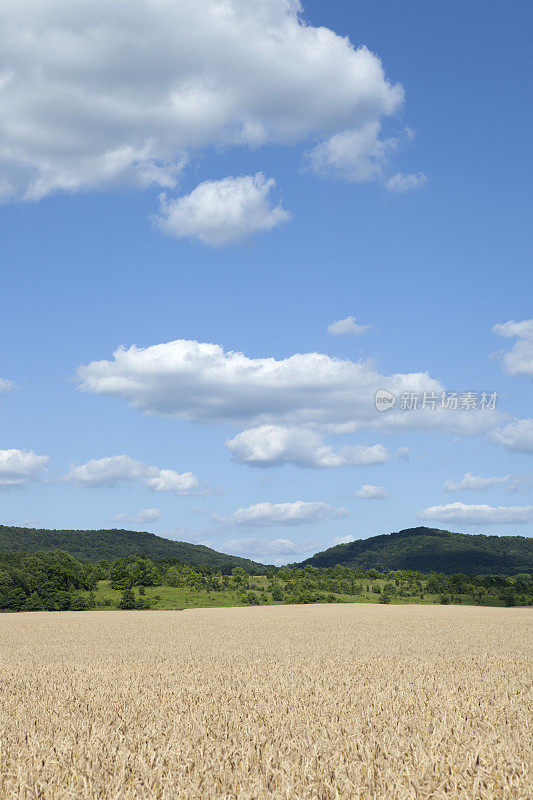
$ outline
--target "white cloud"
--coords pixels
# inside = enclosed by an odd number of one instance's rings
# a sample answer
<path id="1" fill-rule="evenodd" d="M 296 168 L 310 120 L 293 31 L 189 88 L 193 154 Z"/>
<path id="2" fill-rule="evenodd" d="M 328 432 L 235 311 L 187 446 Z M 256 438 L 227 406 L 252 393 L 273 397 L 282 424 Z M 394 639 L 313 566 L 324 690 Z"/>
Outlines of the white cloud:
<path id="1" fill-rule="evenodd" d="M 0 394 L 5 393 L 12 391 L 15 387 L 15 385 L 13 381 L 6 379 L 4 379 L 0 378 Z"/>
<path id="2" fill-rule="evenodd" d="M 461 436 L 488 435 L 499 444 L 510 447 L 511 428 L 507 424 L 513 418 L 498 409 L 472 410 L 442 408 L 439 400 L 445 391 L 443 385 L 426 372 L 386 374 L 380 372 L 371 360 L 338 359 L 316 352 L 296 354 L 286 358 L 251 358 L 240 352 L 225 351 L 219 345 L 191 340 L 176 340 L 144 348 L 135 346 L 118 348 L 111 360 L 94 361 L 77 369 L 77 377 L 81 391 L 122 399 L 140 412 L 201 422 L 226 423 L 245 430 L 226 443 L 236 461 L 259 467 L 285 463 L 319 467 L 382 462 L 390 456 L 382 445 L 331 447 L 321 438 L 327 435 L 353 434 L 365 429 L 390 433 L 412 431 L 445 432 Z M 397 400 L 395 407 L 383 413 L 376 410 L 375 398 L 379 389 L 393 394 Z M 419 396 L 419 408 L 415 411 L 402 410 L 400 401 L 404 392 L 409 396 Z M 420 408 L 425 393 L 438 399 L 435 407 Z M 515 425 L 528 426 L 529 421 L 515 421 Z"/>
<path id="3" fill-rule="evenodd" d="M 466 473 L 460 481 L 455 482 L 451 480 L 446 480 L 444 487 L 444 491 L 473 490 L 483 490 L 497 485 L 506 484 L 511 477 L 510 475 L 499 477 L 485 477 L 477 476 L 471 473 Z"/>
<path id="4" fill-rule="evenodd" d="M 42 455 L 37 455 L 32 451 L 28 451 L 16 449 L 5 449 L 0 451 L 0 488 L 15 488 L 22 487 L 31 480 L 37 480 L 49 462 L 49 457 Z"/>
<path id="5" fill-rule="evenodd" d="M 327 331 L 329 334 L 337 336 L 348 335 L 353 335 L 358 336 L 366 332 L 372 328 L 371 324 L 364 325 L 358 324 L 353 316 L 348 316 L 347 318 L 335 321 L 328 326 Z"/>
<path id="6" fill-rule="evenodd" d="M 0 115 L 4 121 L 0 138 L 0 190 L 4 197 L 37 199 L 58 190 L 74 191 L 117 184 L 174 186 L 186 156 L 203 148 L 231 145 L 255 147 L 270 143 L 292 144 L 309 139 L 316 141 L 338 135 L 350 138 L 344 149 L 357 148 L 357 157 L 340 154 L 357 180 L 372 177 L 373 162 L 387 145 L 378 141 L 380 121 L 400 109 L 403 98 L 402 86 L 388 84 L 379 58 L 363 47 L 355 50 L 349 40 L 326 28 L 304 24 L 299 0 L 157 0 L 76 0 L 26 0 L 22 3 L 7 0 L 0 5 Z M 336 153 L 344 148 L 329 138 L 328 149 Z"/>
<path id="7" fill-rule="evenodd" d="M 65 480 L 71 481 L 81 486 L 100 487 L 104 486 L 111 487 L 126 482 L 141 480 L 146 476 L 147 465 L 126 455 L 118 455 L 99 459 L 93 459 L 84 464 L 72 468 L 65 477 Z"/>
<path id="8" fill-rule="evenodd" d="M 386 389 L 399 397 L 402 392 L 443 392 L 443 386 L 426 373 L 402 373 L 383 375 L 370 360 L 353 361 L 337 359 L 318 353 L 296 354 L 286 359 L 250 358 L 239 352 L 225 352 L 219 345 L 185 340 L 177 340 L 144 348 L 135 347 L 116 349 L 113 360 L 95 361 L 76 370 L 82 391 L 124 399 L 139 411 L 198 421 L 227 422 L 242 426 L 281 425 L 313 426 L 334 432 L 351 432 L 364 427 L 392 430 L 405 429 L 446 429 L 462 433 L 485 432 L 503 417 L 497 411 L 473 412 L 441 409 L 411 412 L 395 410 L 380 415 L 375 409 L 375 395 L 378 389 Z"/>
<path id="9" fill-rule="evenodd" d="M 186 494 L 195 493 L 200 489 L 200 485 L 196 476 L 190 472 L 180 474 L 176 471 L 168 469 L 160 469 L 152 475 L 146 478 L 146 486 L 155 491 L 162 492 L 174 492 L 178 494 Z"/>
<path id="10" fill-rule="evenodd" d="M 461 523 L 472 525 L 525 523 L 533 521 L 533 506 L 504 506 L 494 507 L 487 505 L 466 505 L 460 502 L 456 502 L 451 504 L 432 506 L 420 511 L 418 515 L 419 519 L 443 522 Z"/>
<path id="11" fill-rule="evenodd" d="M 94 459 L 82 465 L 73 467 L 63 479 L 87 487 L 112 487 L 127 482 L 142 481 L 145 487 L 154 491 L 167 491 L 182 495 L 205 493 L 206 490 L 202 491 L 198 479 L 191 472 L 183 473 L 168 469 L 162 469 L 131 458 L 125 454 L 98 459 Z"/>
<path id="12" fill-rule="evenodd" d="M 384 499 L 388 497 L 388 494 L 385 488 L 378 486 L 370 484 L 365 484 L 359 489 L 353 492 L 353 496 L 360 499 Z"/>
<path id="13" fill-rule="evenodd" d="M 355 540 L 354 536 L 350 535 L 345 535 L 347 536 L 337 537 L 333 540 L 333 545 L 345 544 L 353 542 Z"/>
<path id="14" fill-rule="evenodd" d="M 382 444 L 369 446 L 355 445 L 345 446 L 335 450 L 330 446 L 325 444 L 322 437 L 308 427 L 263 425 L 258 427 L 244 430 L 232 439 L 226 441 L 226 445 L 231 452 L 234 461 L 258 467 L 271 467 L 289 463 L 304 467 L 319 468 L 337 467 L 349 465 L 368 465 L 384 463 L 391 456 Z"/>
<path id="15" fill-rule="evenodd" d="M 294 542 L 288 539 L 282 538 L 271 540 L 267 540 L 255 538 L 233 539 L 227 541 L 222 545 L 224 552 L 230 552 L 234 554 L 251 556 L 255 557 L 262 556 L 271 556 L 294 555 L 308 552 L 313 550 L 315 546 L 315 542 Z"/>
<path id="16" fill-rule="evenodd" d="M 424 173 L 412 174 L 403 174 L 398 172 L 386 180 L 385 186 L 388 191 L 402 194 L 419 187 L 427 183 L 427 177 Z"/>
<path id="17" fill-rule="evenodd" d="M 159 226 L 164 233 L 171 236 L 196 238 L 208 245 L 219 246 L 251 238 L 254 234 L 268 231 L 288 221 L 290 214 L 280 205 L 272 205 L 270 194 L 276 182 L 272 179 L 267 179 L 260 173 L 235 178 L 231 177 L 216 181 L 207 181 L 200 184 L 189 194 L 169 201 L 164 195 L 161 199 Z"/>
<path id="18" fill-rule="evenodd" d="M 515 420 L 504 427 L 495 431 L 491 434 L 491 438 L 498 444 L 511 451 L 529 453 L 533 453 L 533 419 L 529 419 Z"/>
<path id="19" fill-rule="evenodd" d="M 522 375 L 530 377 L 533 377 L 533 319 L 518 322 L 510 321 L 502 324 L 498 324 L 493 327 L 493 332 L 497 335 L 508 338 L 517 338 L 518 340 L 514 345 L 511 350 L 502 355 L 502 361 L 504 369 L 509 375 L 516 376 Z"/>
<path id="20" fill-rule="evenodd" d="M 117 514 L 112 518 L 112 522 L 121 523 L 145 524 L 154 522 L 161 518 L 162 515 L 160 510 L 156 508 L 149 508 L 147 509 L 142 509 L 134 515 L 130 515 L 125 513 Z"/>
<path id="21" fill-rule="evenodd" d="M 366 182 L 381 179 L 389 152 L 396 146 L 396 140 L 384 140 L 380 138 L 381 126 L 379 121 L 371 120 L 358 128 L 337 133 L 318 145 L 308 153 L 308 159 L 311 169 L 322 176 L 356 182 Z"/>
<path id="22" fill-rule="evenodd" d="M 230 526 L 249 527 L 264 527 L 278 525 L 286 525 L 290 526 L 306 524 L 317 522 L 326 518 L 334 518 L 348 515 L 344 508 L 335 508 L 323 502 L 314 502 L 296 501 L 292 502 L 274 504 L 270 502 L 257 503 L 246 508 L 240 508 L 228 517 L 215 516 L 215 520 Z"/>

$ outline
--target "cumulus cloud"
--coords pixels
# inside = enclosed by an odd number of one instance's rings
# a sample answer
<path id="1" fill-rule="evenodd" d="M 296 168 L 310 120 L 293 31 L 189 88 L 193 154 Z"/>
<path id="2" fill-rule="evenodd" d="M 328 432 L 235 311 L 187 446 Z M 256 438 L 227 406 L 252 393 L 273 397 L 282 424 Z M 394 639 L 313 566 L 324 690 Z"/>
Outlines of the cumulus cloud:
<path id="1" fill-rule="evenodd" d="M 0 378 L 0 394 L 5 393 L 12 391 L 15 387 L 15 385 L 13 381 L 6 379 L 4 379 Z"/>
<path id="2" fill-rule="evenodd" d="M 155 491 L 161 492 L 174 492 L 178 494 L 189 494 L 194 493 L 201 487 L 197 478 L 192 472 L 180 473 L 173 470 L 152 468 L 154 474 L 147 474 L 145 481 L 147 487 Z"/>
<path id="3" fill-rule="evenodd" d="M 17 488 L 25 486 L 29 481 L 38 479 L 49 463 L 49 457 L 42 455 L 38 455 L 32 451 L 28 451 L 17 449 L 5 449 L 0 451 L 0 488 Z"/>
<path id="4" fill-rule="evenodd" d="M 348 316 L 347 318 L 335 321 L 328 326 L 327 331 L 329 334 L 337 336 L 348 335 L 353 335 L 358 336 L 366 332 L 372 328 L 371 324 L 364 325 L 358 324 L 353 316 Z"/>
<path id="5" fill-rule="evenodd" d="M 120 184 L 173 187 L 188 155 L 203 148 L 231 145 L 253 147 L 274 143 L 293 145 L 304 140 L 327 141 L 327 153 L 357 180 L 370 180 L 385 144 L 379 138 L 381 120 L 396 113 L 404 100 L 402 86 L 388 83 L 379 58 L 364 47 L 355 49 L 349 40 L 324 27 L 314 27 L 303 22 L 299 0 L 184 0 L 130 0 L 63 0 L 12 2 L 0 3 L 0 114 L 4 122 L 0 136 L 0 190 L 5 198 L 37 199 L 59 190 L 74 191 Z"/>
<path id="6" fill-rule="evenodd" d="M 353 492 L 353 496 L 360 499 L 384 499 L 388 497 L 388 494 L 385 488 L 378 486 L 370 484 L 365 484 L 359 489 Z"/>
<path id="7" fill-rule="evenodd" d="M 112 522 L 119 523 L 124 523 L 145 524 L 154 522 L 161 518 L 162 515 L 160 510 L 156 508 L 140 509 L 136 514 L 132 515 L 124 513 L 117 514 L 112 518 Z"/>
<path id="8" fill-rule="evenodd" d="M 346 130 L 335 134 L 325 141 L 320 143 L 308 153 L 307 157 L 311 169 L 322 176 L 362 183 L 380 179 L 389 153 L 396 145 L 396 140 L 384 140 L 380 138 L 381 128 L 380 121 L 372 120 L 356 129 Z"/>
<path id="9" fill-rule="evenodd" d="M 293 526 L 318 522 L 326 518 L 334 518 L 348 515 L 344 508 L 335 508 L 323 502 L 316 502 L 296 501 L 276 504 L 269 502 L 258 503 L 245 508 L 240 508 L 232 514 L 225 517 L 217 515 L 214 519 L 229 526 L 248 527 L 248 528 L 281 525 Z"/>
<path id="10" fill-rule="evenodd" d="M 508 450 L 526 453 L 533 453 L 533 418 L 527 419 L 515 420 L 504 427 L 496 430 L 491 434 L 491 438 L 498 444 Z"/>
<path id="11" fill-rule="evenodd" d="M 487 477 L 477 476 L 471 473 L 466 473 L 460 481 L 446 480 L 444 487 L 444 491 L 473 490 L 481 490 L 508 483 L 511 477 L 510 475 L 498 477 Z"/>
<path id="12" fill-rule="evenodd" d="M 370 360 L 353 361 L 337 359 L 318 353 L 296 354 L 284 359 L 247 357 L 242 353 L 224 350 L 219 345 L 185 340 L 177 340 L 144 348 L 135 347 L 117 349 L 112 360 L 95 361 L 78 368 L 77 375 L 82 391 L 123 399 L 139 411 L 201 422 L 224 422 L 248 428 L 264 425 L 310 427 L 333 433 L 350 433 L 366 427 L 391 431 L 404 430 L 445 430 L 461 434 L 487 433 L 507 418 L 498 411 L 464 411 L 439 408 L 407 412 L 396 408 L 383 414 L 376 411 L 375 394 L 382 388 L 399 397 L 404 393 L 434 393 L 438 398 L 444 390 L 442 384 L 425 373 L 401 373 L 386 375 L 380 372 Z"/>
<path id="13" fill-rule="evenodd" d="M 511 350 L 502 355 L 503 368 L 509 375 L 533 377 L 533 319 L 518 322 L 510 321 L 502 324 L 498 324 L 493 327 L 493 331 L 496 335 L 508 338 L 516 338 L 517 340 Z"/>
<path id="14" fill-rule="evenodd" d="M 402 194 L 414 189 L 418 188 L 427 183 L 427 177 L 424 173 L 412 174 L 404 174 L 398 172 L 387 179 L 385 183 L 386 189 L 391 192 Z"/>
<path id="15" fill-rule="evenodd" d="M 349 465 L 366 466 L 383 463 L 391 456 L 381 443 L 370 446 L 348 445 L 335 450 L 324 442 L 323 438 L 308 427 L 263 425 L 255 428 L 244 430 L 232 439 L 226 441 L 226 445 L 231 452 L 233 461 L 259 467 L 271 467 L 289 463 L 304 467 L 319 468 L 337 467 Z"/>
<path id="16" fill-rule="evenodd" d="M 282 538 L 271 540 L 267 540 L 255 538 L 246 538 L 242 539 L 235 539 L 226 541 L 222 546 L 225 552 L 230 552 L 237 555 L 260 556 L 272 556 L 295 555 L 308 552 L 313 550 L 315 546 L 315 542 L 294 542 L 288 539 Z"/>
<path id="17" fill-rule="evenodd" d="M 420 519 L 433 521 L 459 523 L 475 525 L 496 524 L 509 524 L 513 523 L 520 524 L 533 521 L 533 506 L 501 506 L 495 507 L 487 505 L 467 505 L 460 502 L 456 502 L 451 504 L 431 506 L 420 511 L 418 515 Z"/>
<path id="18" fill-rule="evenodd" d="M 202 242 L 214 246 L 221 246 L 251 238 L 254 234 L 268 231 L 286 222 L 291 216 L 280 204 L 272 205 L 270 194 L 276 182 L 272 179 L 267 179 L 260 173 L 235 178 L 231 177 L 216 181 L 207 181 L 200 184 L 189 194 L 170 201 L 162 195 L 158 224 L 162 231 L 170 236 L 196 238 Z"/>
<path id="19" fill-rule="evenodd" d="M 100 487 L 104 486 L 111 487 L 121 483 L 139 480 L 145 477 L 147 465 L 126 455 L 118 455 L 99 459 L 93 459 L 84 464 L 71 468 L 64 479 L 82 486 Z"/>
<path id="20" fill-rule="evenodd" d="M 161 469 L 125 455 L 117 455 L 98 459 L 94 459 L 84 464 L 74 467 L 64 476 L 64 480 L 73 482 L 81 486 L 90 487 L 113 487 L 123 483 L 138 481 L 142 482 L 145 487 L 154 491 L 167 491 L 182 495 L 196 494 L 202 491 L 198 479 L 191 472 L 183 473 L 168 469 Z"/>

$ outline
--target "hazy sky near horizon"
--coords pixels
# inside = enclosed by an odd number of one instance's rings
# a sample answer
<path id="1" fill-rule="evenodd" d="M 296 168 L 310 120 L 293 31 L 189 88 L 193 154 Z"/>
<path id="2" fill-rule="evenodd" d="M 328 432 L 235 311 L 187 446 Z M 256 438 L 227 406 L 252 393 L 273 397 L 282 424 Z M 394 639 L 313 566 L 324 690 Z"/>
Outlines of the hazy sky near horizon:
<path id="1" fill-rule="evenodd" d="M 29 0 L 0 6 L 0 326 L 0 523 L 52 528 L 125 528 L 147 530 L 271 563 L 294 561 L 339 542 L 422 524 L 473 533 L 531 535 L 533 531 L 533 283 L 531 263 L 531 128 L 529 39 L 533 12 L 528 2 L 374 2 L 263 0 L 78 0 Z"/>

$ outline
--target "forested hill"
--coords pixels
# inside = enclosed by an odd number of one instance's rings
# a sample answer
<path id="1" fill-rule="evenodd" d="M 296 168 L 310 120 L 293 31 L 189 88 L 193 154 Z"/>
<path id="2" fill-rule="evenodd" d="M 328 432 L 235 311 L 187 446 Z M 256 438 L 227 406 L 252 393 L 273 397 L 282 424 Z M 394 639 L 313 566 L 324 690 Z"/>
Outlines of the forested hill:
<path id="1" fill-rule="evenodd" d="M 316 554 L 295 566 L 304 566 L 308 564 L 318 567 L 327 567 L 339 564 L 347 567 L 416 570 L 426 573 L 432 571 L 449 574 L 460 573 L 469 575 L 494 574 L 504 574 L 511 575 L 533 571 L 533 539 L 516 536 L 498 536 L 470 535 L 423 527 L 417 527 L 336 546 Z"/>
<path id="2" fill-rule="evenodd" d="M 427 573 L 432 571 L 450 574 L 462 573 L 469 575 L 498 574 L 511 575 L 533 571 L 533 539 L 523 537 L 470 535 L 423 527 L 417 527 L 336 546 L 317 554 L 296 565 L 324 567 L 340 565 L 368 569 L 416 570 Z M 251 574 L 265 574 L 267 567 L 251 560 L 221 553 L 205 546 L 169 540 L 151 533 L 113 529 L 109 530 L 49 530 L 0 526 L 0 552 L 29 552 L 58 550 L 65 551 L 78 560 L 96 562 L 100 560 L 112 561 L 118 558 L 140 555 L 153 559 L 174 559 L 197 566 L 228 573 L 235 567 L 241 567 Z"/>
<path id="3" fill-rule="evenodd" d="M 236 567 L 240 567 L 250 573 L 263 574 L 268 570 L 266 566 L 244 558 L 220 553 L 206 546 L 169 540 L 151 533 L 115 529 L 107 530 L 52 530 L 10 527 L 0 525 L 0 552 L 27 552 L 60 550 L 66 552 L 78 560 L 96 562 L 100 560 L 110 561 L 134 555 L 141 555 L 153 559 L 171 558 L 200 567 L 208 567 L 216 571 L 229 572 Z"/>

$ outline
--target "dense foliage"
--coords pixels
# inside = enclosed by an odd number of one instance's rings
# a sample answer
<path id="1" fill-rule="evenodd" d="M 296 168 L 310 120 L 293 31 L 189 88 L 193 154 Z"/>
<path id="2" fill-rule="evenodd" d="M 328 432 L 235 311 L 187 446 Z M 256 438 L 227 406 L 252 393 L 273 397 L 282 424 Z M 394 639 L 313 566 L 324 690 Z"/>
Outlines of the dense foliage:
<path id="1" fill-rule="evenodd" d="M 228 573 L 237 566 L 258 574 L 264 573 L 268 567 L 247 559 L 221 553 L 205 546 L 169 540 L 151 533 L 113 529 L 109 530 L 51 530 L 0 526 L 0 552 L 27 552 L 60 550 L 68 552 L 76 559 L 96 562 L 103 559 L 109 561 L 130 556 L 141 555 L 154 559 L 162 559 L 169 558 Z"/>
<path id="2" fill-rule="evenodd" d="M 183 607 L 187 605 L 254 605 L 278 603 L 362 602 L 412 602 L 463 603 L 489 605 L 533 605 L 533 583 L 531 574 L 525 573 L 510 577 L 498 575 L 471 576 L 464 574 L 449 575 L 433 572 L 428 575 L 416 571 L 363 569 L 340 566 L 321 568 L 311 566 L 271 569 L 263 576 L 250 574 L 238 566 L 229 574 L 168 559 L 156 561 L 140 556 L 116 559 L 111 562 L 81 563 L 64 551 L 28 554 L 0 554 L 0 609 L 6 611 L 43 610 L 81 610 L 97 607 L 117 607 L 123 609 L 145 609 L 153 607 Z M 171 605 L 161 605 L 163 590 Z"/>
<path id="3" fill-rule="evenodd" d="M 335 546 L 302 562 L 299 566 L 312 565 L 318 567 L 330 567 L 339 564 L 350 567 L 403 570 L 418 570 L 425 573 L 432 571 L 450 574 L 461 573 L 470 575 L 491 574 L 514 574 L 533 571 L 533 539 L 524 537 L 470 535 L 423 527 L 417 527 Z"/>
<path id="4" fill-rule="evenodd" d="M 58 551 L 30 554 L 0 553 L 0 609 L 13 611 L 30 610 L 78 610 L 87 608 L 94 604 L 92 593 L 103 572 L 90 565 L 84 565 L 65 552 Z"/>
<path id="5" fill-rule="evenodd" d="M 308 559 L 295 566 L 333 567 L 338 564 L 353 568 L 387 570 L 412 570 L 428 573 L 432 571 L 449 574 L 461 573 L 469 575 L 510 575 L 533 571 L 533 539 L 524 537 L 471 535 L 420 527 L 335 546 Z M 150 533 L 120 530 L 75 531 L 67 530 L 46 530 L 0 526 L 0 550 L 15 553 L 62 550 L 80 561 L 99 562 L 141 556 L 170 565 L 175 562 L 193 564 L 197 567 L 229 575 L 236 566 L 252 574 L 264 574 L 271 568 L 250 560 L 217 552 L 205 546 L 169 540 Z"/>

